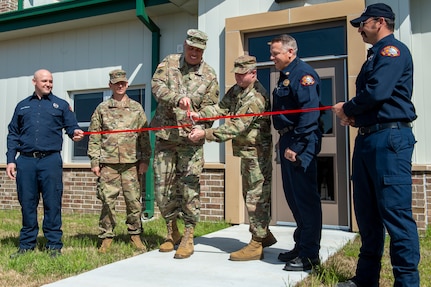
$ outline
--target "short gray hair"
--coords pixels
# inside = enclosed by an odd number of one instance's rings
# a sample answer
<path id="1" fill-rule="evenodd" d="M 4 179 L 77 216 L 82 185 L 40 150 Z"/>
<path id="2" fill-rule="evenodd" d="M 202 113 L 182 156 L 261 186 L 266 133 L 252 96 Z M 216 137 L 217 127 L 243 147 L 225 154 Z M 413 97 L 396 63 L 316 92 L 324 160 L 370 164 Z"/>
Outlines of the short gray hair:
<path id="1" fill-rule="evenodd" d="M 286 50 L 286 51 L 293 48 L 295 55 L 298 50 L 298 46 L 296 40 L 291 36 L 287 34 L 283 34 L 281 35 L 276 37 L 271 40 L 270 44 L 277 42 L 281 42 L 282 44 L 283 49 Z"/>

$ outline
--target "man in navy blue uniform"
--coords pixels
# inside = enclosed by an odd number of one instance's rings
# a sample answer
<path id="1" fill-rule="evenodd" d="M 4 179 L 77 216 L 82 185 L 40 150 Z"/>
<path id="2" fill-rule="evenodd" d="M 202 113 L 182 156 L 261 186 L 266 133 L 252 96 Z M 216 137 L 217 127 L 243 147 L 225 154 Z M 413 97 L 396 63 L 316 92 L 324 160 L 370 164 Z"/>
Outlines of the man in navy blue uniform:
<path id="1" fill-rule="evenodd" d="M 34 94 L 18 103 L 11 121 L 8 127 L 7 146 L 7 174 L 12 180 L 16 180 L 18 197 L 21 207 L 23 225 L 20 232 L 19 248 L 17 252 L 11 255 L 11 258 L 15 258 L 27 252 L 35 249 L 39 229 L 37 214 L 37 208 L 41 193 L 43 202 L 44 213 L 42 229 L 47 240 L 46 249 L 52 258 L 61 254 L 62 242 L 62 230 L 61 209 L 63 188 L 62 177 L 62 159 L 60 153 L 63 141 L 62 134 L 63 128 L 69 137 L 75 141 L 81 140 L 84 135 L 68 103 L 52 94 L 53 80 L 52 75 L 49 71 L 41 69 L 35 72 L 32 82 L 35 88 Z M 17 153 L 21 154 L 16 158 Z"/>
<path id="2" fill-rule="evenodd" d="M 358 134 L 355 141 L 352 166 L 353 196 L 356 218 L 362 243 L 355 277 L 336 286 L 345 287 L 363 286 L 370 287 L 379 286 L 381 259 L 384 248 L 385 228 L 390 236 L 390 255 L 395 279 L 394 286 L 419 286 L 419 274 L 417 269 L 420 257 L 417 227 L 412 215 L 412 190 L 411 159 L 415 142 L 410 123 L 416 119 L 415 109 L 411 101 L 413 84 L 413 66 L 411 54 L 406 46 L 393 36 L 395 16 L 391 8 L 385 4 L 377 3 L 367 7 L 360 17 L 351 21 L 352 26 L 357 27 L 364 41 L 372 45 L 368 52 L 368 56 L 356 80 L 356 96 L 347 102 L 334 105 L 333 110 L 344 126 L 350 125 L 358 128 Z"/>
<path id="3" fill-rule="evenodd" d="M 322 224 L 322 216 L 320 196 L 318 191 L 317 178 L 317 155 L 320 151 L 322 134 L 319 129 L 319 111 L 312 111 L 277 115 L 273 116 L 273 125 L 280 135 L 279 144 L 279 155 L 281 162 L 281 169 L 284 193 L 297 225 L 294 235 L 295 247 L 291 250 L 280 254 L 278 259 L 286 263 L 284 270 L 289 271 L 303 271 L 310 270 L 316 265 L 320 264 L 319 254 Z M 270 59 L 275 63 L 275 67 L 280 71 L 280 75 L 277 86 L 273 93 L 273 111 L 295 110 L 319 107 L 320 97 L 320 79 L 314 69 L 297 57 L 297 41 L 289 35 L 284 34 L 273 39 L 270 44 Z"/>

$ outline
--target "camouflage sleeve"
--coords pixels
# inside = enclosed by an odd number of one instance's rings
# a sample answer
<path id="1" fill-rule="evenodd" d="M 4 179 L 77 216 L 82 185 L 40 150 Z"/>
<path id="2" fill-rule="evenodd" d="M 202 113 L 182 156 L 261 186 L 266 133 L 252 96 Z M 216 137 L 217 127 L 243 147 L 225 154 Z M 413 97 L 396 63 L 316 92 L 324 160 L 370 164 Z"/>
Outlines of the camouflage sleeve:
<path id="1" fill-rule="evenodd" d="M 178 67 L 171 67 L 171 63 L 168 58 L 173 56 L 167 56 L 163 61 L 159 63 L 153 76 L 151 81 L 152 91 L 156 101 L 165 105 L 175 107 L 180 99 L 185 96 L 181 88 L 182 87 L 181 80 L 182 75 Z"/>
<path id="2" fill-rule="evenodd" d="M 100 134 L 91 134 L 89 137 L 88 149 L 87 153 L 90 159 L 91 167 L 91 168 L 99 166 L 100 162 L 101 147 L 102 139 L 102 135 Z M 90 125 L 88 131 L 93 132 L 97 132 L 102 130 L 101 121 L 101 117 L 99 111 L 99 107 L 97 107 L 95 111 L 93 113 L 91 119 Z"/>
<path id="3" fill-rule="evenodd" d="M 199 112 L 200 117 L 203 118 L 207 118 L 219 116 L 223 116 L 228 115 L 231 111 L 230 112 L 230 107 L 232 107 L 232 103 L 234 100 L 232 96 L 233 91 L 235 86 L 229 89 L 229 90 L 223 98 L 217 104 L 213 105 L 209 105 L 202 108 Z"/>
<path id="4" fill-rule="evenodd" d="M 212 106 L 216 104 L 218 102 L 219 98 L 219 85 L 216 76 L 215 72 L 212 70 L 212 79 L 210 83 L 207 88 L 207 92 L 204 97 L 201 103 L 201 105 L 199 111 L 204 108 L 208 106 Z M 200 123 L 199 124 L 202 129 L 206 129 L 209 128 L 213 125 L 213 121 L 205 121 Z"/>
<path id="5" fill-rule="evenodd" d="M 149 164 L 150 159 L 151 155 L 151 147 L 149 137 L 149 131 L 143 131 L 145 132 L 140 132 L 138 136 L 138 145 L 137 156 L 139 160 L 145 162 L 143 163 Z M 144 111 L 142 108 L 142 112 L 140 118 L 140 125 L 139 123 L 140 128 L 147 128 L 148 124 L 146 116 Z"/>
<path id="6" fill-rule="evenodd" d="M 245 131 L 249 129 L 250 125 L 254 123 L 259 116 L 245 116 L 239 117 L 228 120 L 222 125 L 216 128 L 205 129 L 205 136 L 208 141 L 224 142 L 234 138 Z M 237 109 L 231 112 L 232 115 L 259 114 L 265 111 L 265 98 L 259 93 L 255 90 L 251 90 L 246 96 L 243 103 L 240 106 L 239 104 Z M 224 100 L 226 96 L 232 100 L 229 101 L 234 101 L 235 95 L 238 93 L 231 89 L 230 89 L 223 99 Z"/>

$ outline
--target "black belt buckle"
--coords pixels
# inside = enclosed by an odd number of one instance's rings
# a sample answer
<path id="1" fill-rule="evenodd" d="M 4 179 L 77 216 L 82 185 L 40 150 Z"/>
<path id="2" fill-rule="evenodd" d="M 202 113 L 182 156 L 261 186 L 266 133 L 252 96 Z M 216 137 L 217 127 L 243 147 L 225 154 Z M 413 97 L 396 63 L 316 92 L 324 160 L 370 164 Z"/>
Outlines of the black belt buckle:
<path id="1" fill-rule="evenodd" d="M 46 155 L 44 153 L 37 151 L 35 152 L 33 152 L 32 155 L 33 158 L 42 158 Z"/>
<path id="2" fill-rule="evenodd" d="M 284 127 L 283 129 L 278 130 L 279 135 L 282 136 L 288 132 L 292 131 L 294 130 L 294 126 L 286 126 L 288 127 Z"/>
<path id="3" fill-rule="evenodd" d="M 360 135 L 364 135 L 370 133 L 370 128 L 364 127 L 359 127 L 358 132 Z"/>

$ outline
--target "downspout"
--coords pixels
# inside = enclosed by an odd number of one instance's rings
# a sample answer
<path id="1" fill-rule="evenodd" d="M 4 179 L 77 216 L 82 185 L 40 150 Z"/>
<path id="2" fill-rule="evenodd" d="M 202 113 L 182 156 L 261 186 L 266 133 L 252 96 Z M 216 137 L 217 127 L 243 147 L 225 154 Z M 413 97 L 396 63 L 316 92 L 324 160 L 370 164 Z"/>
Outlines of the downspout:
<path id="1" fill-rule="evenodd" d="M 152 33 L 152 53 L 151 75 L 152 75 L 156 68 L 158 64 L 160 55 L 160 29 L 148 16 L 146 12 L 145 7 L 144 0 L 136 0 L 136 14 L 138 18 Z M 145 178 L 145 188 L 144 209 L 142 213 L 142 218 L 147 219 L 152 218 L 154 214 L 154 181 L 153 160 L 154 156 L 151 156 L 150 162 Z M 151 97 L 151 119 L 154 115 L 157 104 L 153 97 Z M 151 149 L 154 150 L 154 146 L 155 140 L 154 134 L 150 131 L 150 137 Z"/>
<path id="2" fill-rule="evenodd" d="M 18 11 L 19 11 L 23 10 L 24 6 L 23 8 L 24 5 L 23 2 L 25 1 L 23 0 L 18 0 Z"/>

